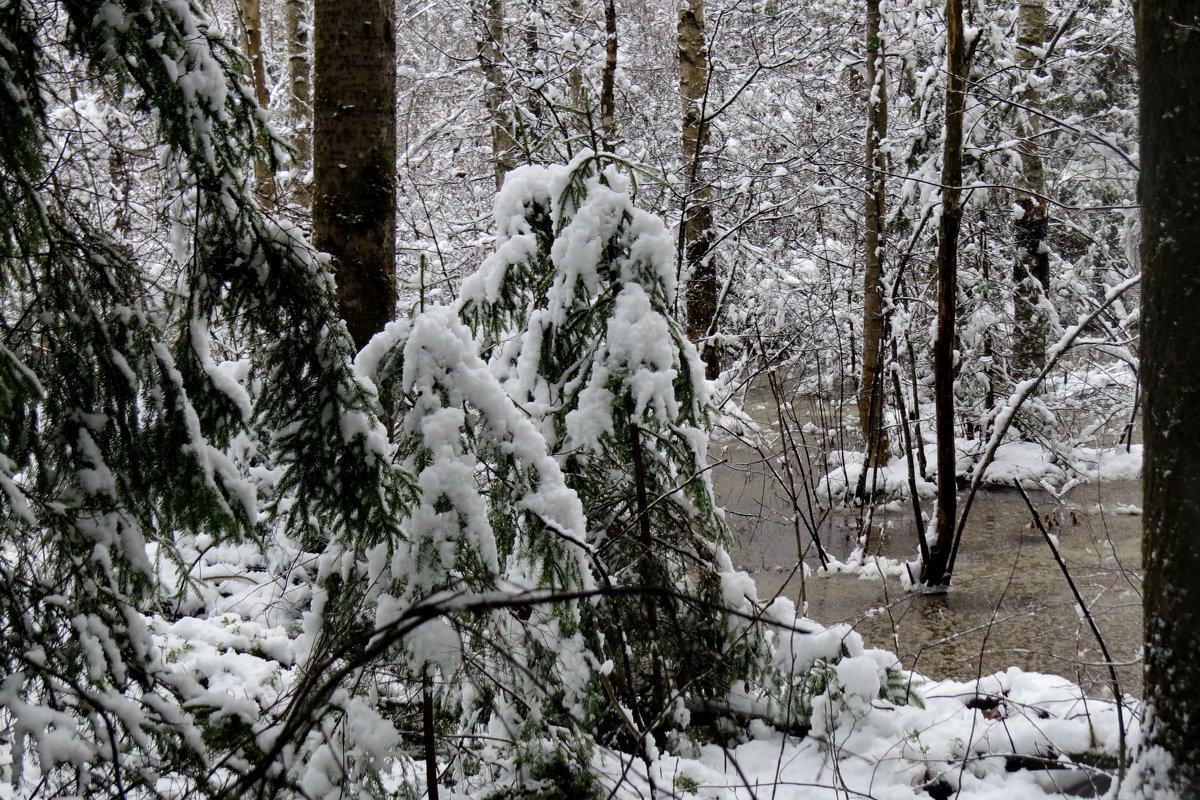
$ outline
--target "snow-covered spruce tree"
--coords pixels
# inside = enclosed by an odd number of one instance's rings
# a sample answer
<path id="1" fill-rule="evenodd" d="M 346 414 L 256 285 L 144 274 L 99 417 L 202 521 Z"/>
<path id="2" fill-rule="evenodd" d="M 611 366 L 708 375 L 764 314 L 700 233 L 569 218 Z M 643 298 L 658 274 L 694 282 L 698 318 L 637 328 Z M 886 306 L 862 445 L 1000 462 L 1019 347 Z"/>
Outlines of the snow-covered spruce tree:
<path id="1" fill-rule="evenodd" d="M 406 321 L 393 322 L 355 360 L 359 375 L 392 392 L 394 439 L 399 470 L 415 477 L 413 502 L 402 522 L 404 541 L 385 543 L 360 554 L 367 566 L 368 601 L 375 610 L 374 628 L 385 629 L 400 611 L 437 597 L 470 596 L 513 601 L 489 612 L 451 613 L 428 624 L 396 645 L 398 660 L 407 663 L 412 675 L 430 680 L 458 740 L 486 733 L 472 748 L 523 754 L 517 761 L 538 762 L 538 752 L 561 752 L 584 744 L 570 729 L 592 717 L 597 698 L 593 675 L 595 663 L 583 636 L 578 600 L 544 600 L 593 589 L 583 509 L 535 426 L 508 396 L 479 354 L 469 331 L 450 308 L 437 307 Z M 471 772 L 504 759 L 477 758 Z M 488 774 L 489 783 L 502 783 L 519 776 Z"/>
<path id="2" fill-rule="evenodd" d="M 230 435 L 251 425 L 273 432 L 274 456 L 284 469 L 282 487 L 295 499 L 287 519 L 293 532 L 316 542 L 331 535 L 381 539 L 391 534 L 398 485 L 382 455 L 373 396 L 352 372 L 350 343 L 329 299 L 333 283 L 312 248 L 259 213 L 243 170 L 258 158 L 275 164 L 277 150 L 249 91 L 239 83 L 245 64 L 233 48 L 206 24 L 198 4 L 163 0 L 16 2 L 0 4 L 0 267 L 6 287 L 0 355 L 0 672 L 0 725 L 5 731 L 3 778 L 19 794 L 104 796 L 160 792 L 164 780 L 202 792 L 217 789 L 248 762 L 229 755 L 260 753 L 249 720 L 226 716 L 219 732 L 187 708 L 196 685 L 165 666 L 150 630 L 159 590 L 147 543 L 169 561 L 176 532 L 191 530 L 232 538 L 251 534 L 259 512 L 252 489 L 241 480 L 220 448 Z M 47 119 L 63 64 L 116 98 L 128 97 L 153 111 L 162 157 L 174 179 L 179 299 L 168 302 L 127 249 L 91 220 L 87 198 L 53 181 Z M 261 390 L 256 403 L 210 359 L 212 325 L 220 325 L 252 355 Z"/>
<path id="3" fill-rule="evenodd" d="M 393 509 L 400 534 L 376 538 L 342 535 L 331 540 L 319 557 L 321 575 L 309 616 L 309 661 L 293 687 L 263 764 L 277 767 L 250 771 L 242 785 L 263 779 L 283 790 L 293 784 L 313 797 L 336 791 L 382 793 L 381 773 L 406 762 L 396 716 L 416 706 L 423 692 L 436 700 L 438 741 L 460 750 L 451 780 L 460 786 L 522 786 L 550 762 L 569 760 L 586 772 L 591 739 L 578 723 L 592 718 L 599 697 L 592 679 L 596 663 L 582 633 L 578 602 L 592 591 L 582 508 L 533 424 L 514 404 L 479 356 L 470 334 L 449 308 L 434 308 L 411 321 L 392 322 L 357 355 L 356 374 L 369 393 L 387 390 L 394 443 L 383 445 L 402 491 Z"/>
<path id="4" fill-rule="evenodd" d="M 762 663 L 762 631 L 722 608 L 753 612 L 753 605 L 733 588 L 725 547 L 730 537 L 706 475 L 707 403 L 702 363 L 671 313 L 675 289 L 673 240 L 660 219 L 633 206 L 630 177 L 637 172 L 607 156 L 584 152 L 565 167 L 523 167 L 510 174 L 496 202 L 497 251 L 463 286 L 462 314 L 474 324 L 508 393 L 538 422 L 588 517 L 588 540 L 602 585 L 644 587 L 644 594 L 607 597 L 585 615 L 597 656 L 606 665 L 600 678 L 610 699 L 602 726 L 616 733 L 662 731 L 688 724 L 689 712 L 723 702 L 734 680 L 755 677 Z"/>

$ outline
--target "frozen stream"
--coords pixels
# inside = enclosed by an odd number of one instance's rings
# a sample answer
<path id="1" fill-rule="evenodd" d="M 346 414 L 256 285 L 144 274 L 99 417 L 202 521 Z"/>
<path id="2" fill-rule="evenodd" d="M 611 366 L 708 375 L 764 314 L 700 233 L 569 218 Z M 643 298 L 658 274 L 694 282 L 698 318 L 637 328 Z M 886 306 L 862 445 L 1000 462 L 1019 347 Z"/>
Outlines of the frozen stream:
<path id="1" fill-rule="evenodd" d="M 1072 593 L 1039 530 L 1031 527 L 1029 513 L 1016 490 L 982 490 L 971 510 L 950 592 L 939 596 L 907 592 L 898 578 L 881 579 L 879 570 L 867 565 L 861 575 L 815 572 L 803 580 L 797 567 L 799 551 L 811 570 L 819 565 L 807 523 L 814 523 L 830 557 L 844 561 L 860 543 L 863 510 L 824 510 L 810 504 L 798 489 L 799 515 L 783 486 L 788 479 L 777 458 L 769 470 L 758 452 L 730 436 L 714 439 L 712 460 L 726 462 L 713 470 L 714 485 L 735 535 L 734 563 L 757 578 L 760 598 L 780 593 L 808 606 L 808 616 L 821 623 L 849 622 L 870 645 L 897 652 L 905 665 L 934 678 L 968 679 L 1013 666 L 1066 676 L 1094 695 L 1107 695 L 1110 679 L 1094 637 L 1075 609 Z M 1059 501 L 1045 492 L 1030 492 L 1031 499 L 1058 537 L 1061 552 L 1115 659 L 1122 692 L 1141 695 L 1140 516 L 1129 513 L 1141 504 L 1139 483 L 1131 480 L 1078 486 Z M 865 552 L 903 561 L 917 559 L 917 540 L 909 502 L 892 511 L 875 510 Z M 801 485 L 801 464 L 795 463 L 790 484 Z"/>

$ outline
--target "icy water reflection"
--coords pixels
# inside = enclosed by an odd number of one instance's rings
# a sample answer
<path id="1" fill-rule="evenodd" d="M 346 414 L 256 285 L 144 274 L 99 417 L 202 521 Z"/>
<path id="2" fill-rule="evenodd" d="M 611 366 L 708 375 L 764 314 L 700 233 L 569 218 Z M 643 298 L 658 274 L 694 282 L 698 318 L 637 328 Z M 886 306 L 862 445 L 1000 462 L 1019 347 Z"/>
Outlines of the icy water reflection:
<path id="1" fill-rule="evenodd" d="M 865 543 L 867 553 L 904 561 L 917 558 L 917 544 L 910 506 L 888 511 L 876 510 L 863 540 L 864 511 L 855 510 L 822 511 L 798 491 L 794 502 L 782 485 L 789 480 L 778 461 L 765 466 L 760 454 L 731 438 L 714 441 L 713 459 L 727 461 L 714 469 L 713 482 L 735 534 L 734 562 L 756 578 L 761 598 L 780 593 L 808 606 L 808 616 L 822 623 L 849 622 L 869 644 L 896 652 L 905 664 L 933 678 L 967 679 L 1015 665 L 1024 669 L 1063 675 L 1081 684 L 1094 696 L 1107 694 L 1110 680 L 1095 638 L 1075 608 L 1074 597 L 1039 530 L 1031 527 L 1028 511 L 1016 490 L 982 490 L 971 512 L 949 594 L 927 595 L 906 591 L 897 577 L 883 579 L 869 567 L 862 576 L 817 572 L 803 580 L 797 567 L 799 551 L 810 569 L 819 564 L 806 521 L 815 525 L 829 555 L 844 561 L 853 549 Z M 1124 693 L 1141 694 L 1140 516 L 1128 513 L 1141 504 L 1139 483 L 1132 480 L 1079 486 L 1059 500 L 1044 492 L 1031 492 L 1031 499 L 1057 536 L 1061 552 L 1107 643 Z M 792 486 L 800 482 L 805 464 L 792 464 Z"/>

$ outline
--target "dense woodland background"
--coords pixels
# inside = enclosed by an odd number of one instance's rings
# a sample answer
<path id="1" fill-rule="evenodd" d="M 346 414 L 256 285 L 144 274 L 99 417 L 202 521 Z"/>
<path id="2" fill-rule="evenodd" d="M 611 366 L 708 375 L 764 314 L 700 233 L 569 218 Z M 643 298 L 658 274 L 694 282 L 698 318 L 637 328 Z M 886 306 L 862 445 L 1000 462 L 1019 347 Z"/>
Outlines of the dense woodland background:
<path id="1" fill-rule="evenodd" d="M 835 398 L 835 428 L 872 432 L 837 443 L 878 467 L 911 451 L 917 478 L 945 477 L 938 496 L 953 504 L 952 483 L 964 477 L 953 442 L 979 459 L 993 434 L 1040 443 L 1071 480 L 1096 470 L 1090 447 L 1133 442 L 1136 421 L 1137 347 L 1137 282 L 1136 107 L 1131 10 L 1119 4 L 963 6 L 957 28 L 940 4 L 787 7 L 757 4 L 644 6 L 488 2 L 442 8 L 426 5 L 397 11 L 396 267 L 402 308 L 458 301 L 458 286 L 492 248 L 491 202 L 507 171 L 521 164 L 567 163 L 583 150 L 607 151 L 636 168 L 638 204 L 667 220 L 676 236 L 675 275 L 682 289 L 671 308 L 701 352 L 709 380 L 728 370 L 718 401 L 736 393 L 765 368 L 786 371 L 797 395 Z M 262 57 L 257 96 L 275 110 L 302 158 L 309 153 L 304 110 L 311 104 L 300 7 L 263 8 L 225 8 L 226 21 Z M 934 584 L 943 582 L 962 528 L 952 505 L 939 510 L 934 551 L 924 557 Z M 887 496 L 903 470 L 859 473 L 852 494 Z M 327 45 L 338 69 L 351 69 L 338 50 L 363 44 L 351 29 Z M 387 295 L 378 287 L 368 294 L 380 300 L 358 343 L 390 316 Z M 326 174 L 338 173 L 345 158 L 330 153 Z M 936 464 L 927 463 L 925 442 L 937 442 Z M 374 92 L 390 95 L 390 83 L 376 78 Z M 329 141 L 346 143 L 354 137 L 341 128 Z M 840 403 L 857 394 L 857 415 Z M 1021 382 L 1053 373 L 1035 389 Z"/>
<path id="2" fill-rule="evenodd" d="M 708 434 L 753 436 L 740 402 L 756 386 L 822 411 L 771 455 L 823 505 L 910 503 L 921 535 L 909 573 L 914 589 L 949 587 L 972 500 L 1000 449 L 1033 453 L 1042 470 L 1014 476 L 1055 492 L 1102 475 L 1107 456 L 1140 448 L 1139 120 L 1131 4 L 1065 0 L 830 3 L 546 0 L 400 3 L 308 0 L 0 1 L 0 267 L 6 279 L 0 364 L 0 486 L 3 490 L 0 796 L 271 796 L 672 797 L 705 790 L 680 761 L 773 732 L 839 764 L 852 736 L 882 719 L 941 713 L 942 700 L 847 628 L 821 628 L 786 598 L 762 597 L 728 559 L 731 535 L 709 481 Z M 1057 762 L 1062 746 L 1018 738 L 974 748 L 977 707 L 955 699 L 953 735 L 906 749 L 887 788 L 917 796 L 1013 789 L 1005 773 L 1045 766 L 1011 759 L 989 768 L 986 753 Z M 1111 774 L 1130 792 L 1187 791 L 1194 748 L 1150 725 L 1130 780 L 1124 781 L 1139 701 L 1118 696 L 1076 728 L 1091 737 L 1062 767 Z M 854 778 L 821 769 L 816 783 L 847 795 Z"/>

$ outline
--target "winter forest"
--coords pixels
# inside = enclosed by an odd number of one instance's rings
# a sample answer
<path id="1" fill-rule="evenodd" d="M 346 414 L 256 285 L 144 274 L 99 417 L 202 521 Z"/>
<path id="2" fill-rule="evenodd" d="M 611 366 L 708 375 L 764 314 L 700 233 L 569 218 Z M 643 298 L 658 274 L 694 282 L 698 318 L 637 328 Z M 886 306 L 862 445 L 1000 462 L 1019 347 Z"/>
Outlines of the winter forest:
<path id="1" fill-rule="evenodd" d="M 1200 216 L 1200 5 L 1185 0 L 0 0 L 0 798 L 349 798 L 537 800 L 1106 797 L 1200 798 Z"/>

